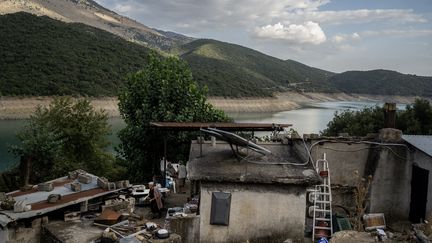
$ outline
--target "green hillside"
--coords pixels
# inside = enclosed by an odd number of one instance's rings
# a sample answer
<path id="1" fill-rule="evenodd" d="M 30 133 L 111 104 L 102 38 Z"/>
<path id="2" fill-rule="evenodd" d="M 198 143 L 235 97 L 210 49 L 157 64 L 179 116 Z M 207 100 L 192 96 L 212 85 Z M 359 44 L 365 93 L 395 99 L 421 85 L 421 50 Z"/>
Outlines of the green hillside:
<path id="1" fill-rule="evenodd" d="M 82 24 L 66 23 L 45 17 L 38 17 L 24 12 L 0 16 L 0 95 L 26 95 L 30 96 L 55 95 L 115 96 L 122 85 L 126 74 L 144 68 L 147 53 L 151 50 L 143 46 L 129 42 L 108 32 Z M 195 78 L 200 84 L 209 86 L 209 95 L 231 97 L 270 96 L 276 91 L 298 90 L 305 91 L 338 92 L 399 95 L 413 95 L 432 96 L 432 77 L 425 77 L 403 74 L 393 71 L 382 70 L 364 71 L 352 71 L 336 74 L 308 66 L 292 60 L 281 60 L 242 46 L 208 39 L 199 39 L 176 48 L 172 52 L 188 62 Z"/>
<path id="2" fill-rule="evenodd" d="M 0 16 L 0 95 L 73 95 L 106 96 L 116 95 L 119 87 L 127 73 L 139 70 L 144 66 L 148 48 L 129 42 L 108 32 L 81 24 L 69 24 L 45 17 L 40 17 L 23 12 L 19 13 Z"/>
<path id="3" fill-rule="evenodd" d="M 404 74 L 395 71 L 383 70 L 373 70 L 369 71 L 350 71 L 335 75 L 330 78 L 330 81 L 334 87 L 341 91 L 351 93 L 379 94 L 392 95 L 405 95 L 432 96 L 432 77 L 427 77 L 414 75 Z"/>
<path id="4" fill-rule="evenodd" d="M 184 45 L 176 49 L 175 53 L 179 55 L 188 62 L 193 72 L 195 78 L 199 83 L 208 85 L 210 95 L 239 97 L 240 96 L 269 96 L 275 91 L 280 91 L 296 89 L 305 89 L 309 91 L 334 91 L 328 84 L 325 79 L 333 73 L 310 67 L 300 63 L 290 60 L 286 61 L 266 55 L 257 51 L 238 45 L 212 40 L 204 39 L 200 39 Z"/>

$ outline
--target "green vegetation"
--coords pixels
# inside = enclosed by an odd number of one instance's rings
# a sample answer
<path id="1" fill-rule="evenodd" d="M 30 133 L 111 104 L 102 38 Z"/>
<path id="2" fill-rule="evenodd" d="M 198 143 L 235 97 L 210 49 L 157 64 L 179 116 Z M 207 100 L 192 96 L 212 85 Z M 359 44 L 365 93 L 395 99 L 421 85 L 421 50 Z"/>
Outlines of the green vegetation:
<path id="1" fill-rule="evenodd" d="M 320 133 L 325 136 L 336 136 L 340 133 L 348 133 L 353 136 L 364 136 L 368 133 L 375 133 L 384 127 L 384 108 L 376 106 L 371 108 L 365 108 L 358 111 L 346 110 L 342 112 L 336 112 L 333 120 L 327 124 L 327 128 Z M 428 100 L 422 99 L 416 99 L 413 105 L 407 105 L 405 110 L 398 110 L 396 118 L 396 128 L 401 130 L 405 134 L 411 134 L 432 135 L 432 107 Z"/>
<path id="2" fill-rule="evenodd" d="M 9 96 L 67 95 L 86 96 L 116 96 L 120 88 L 124 86 L 126 74 L 136 72 L 144 67 L 149 49 L 144 46 L 130 42 L 108 32 L 82 24 L 66 23 L 45 17 L 39 17 L 26 13 L 0 15 L 0 95 Z M 242 46 L 208 39 L 199 39 L 172 49 L 171 53 L 179 56 L 188 63 L 198 83 L 202 86 L 207 86 L 211 96 L 236 97 L 270 96 L 276 91 L 308 91 L 403 95 L 411 95 L 432 96 L 432 77 L 423 77 L 384 70 L 362 71 L 353 71 L 337 74 L 311 67 L 292 60 L 281 60 Z M 187 43 L 191 39 L 168 31 L 162 33 L 175 39 L 180 43 Z M 163 57 L 171 54 L 159 52 Z M 163 49 L 173 46 L 167 44 Z"/>
<path id="3" fill-rule="evenodd" d="M 300 63 L 290 60 L 284 61 L 242 46 L 213 40 L 201 39 L 186 44 L 173 51 L 188 62 L 196 80 L 201 84 L 208 86 L 210 95 L 217 96 L 239 97 L 244 96 L 270 96 L 274 91 L 295 90 L 301 88 L 305 88 L 310 91 L 332 91 L 325 81 L 332 73 L 322 70 L 310 67 Z"/>
<path id="4" fill-rule="evenodd" d="M 123 79 L 129 72 L 135 72 L 143 67 L 146 62 L 145 58 L 149 49 L 129 42 L 105 31 L 81 24 L 72 23 L 70 24 L 44 17 L 39 17 L 26 13 L 19 13 L 0 16 L 0 95 L 67 95 L 112 96 L 116 95 L 119 87 L 123 85 Z"/>
<path id="5" fill-rule="evenodd" d="M 387 70 L 372 70 L 370 71 L 350 71 L 335 75 L 330 78 L 330 81 L 335 88 L 343 92 L 354 93 L 374 94 L 395 95 L 411 95 L 432 97 L 432 77 L 425 77 L 414 75 L 409 75 Z"/>
<path id="6" fill-rule="evenodd" d="M 10 149 L 18 156 L 21 157 L 21 171 L 29 167 L 31 172 L 29 178 L 31 183 L 36 183 L 60 177 L 75 169 L 83 169 L 95 174 L 112 178 L 118 178 L 118 175 L 125 171 L 123 168 L 115 165 L 115 160 L 112 155 L 105 151 L 106 147 L 110 144 L 107 140 L 106 135 L 110 133 L 110 128 L 107 122 L 107 115 L 102 111 L 95 111 L 88 100 L 82 99 L 75 102 L 68 98 L 60 98 L 54 100 L 49 107 L 43 107 L 39 106 L 26 125 L 17 135 L 21 143 L 19 146 L 14 146 Z"/>
<path id="7" fill-rule="evenodd" d="M 129 76 L 125 89 L 119 96 L 119 106 L 121 114 L 126 124 L 126 128 L 119 132 L 121 143 L 119 149 L 122 157 L 129 161 L 129 176 L 132 181 L 150 179 L 152 175 L 159 175 L 159 162 L 163 156 L 164 147 L 163 138 L 167 139 L 168 148 L 167 158 L 171 160 L 187 160 L 191 138 L 189 133 L 162 132 L 150 126 L 149 122 L 156 121 L 189 122 L 212 122 L 228 120 L 227 116 L 221 111 L 216 110 L 206 102 L 206 90 L 198 87 L 192 78 L 192 74 L 185 63 L 175 57 L 161 59 L 154 55 L 150 55 L 149 62 L 145 69 Z"/>

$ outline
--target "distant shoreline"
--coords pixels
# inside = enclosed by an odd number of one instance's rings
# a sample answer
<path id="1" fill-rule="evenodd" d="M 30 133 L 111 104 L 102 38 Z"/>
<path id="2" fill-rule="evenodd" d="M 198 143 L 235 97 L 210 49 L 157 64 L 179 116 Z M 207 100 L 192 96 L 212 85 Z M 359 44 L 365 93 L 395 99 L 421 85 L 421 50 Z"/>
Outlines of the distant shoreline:
<path id="1" fill-rule="evenodd" d="M 399 96 L 377 95 L 356 94 L 336 93 L 307 93 L 285 92 L 276 94 L 275 97 L 267 98 L 233 98 L 209 97 L 207 100 L 217 108 L 227 112 L 272 112 L 285 111 L 297 109 L 306 104 L 333 101 L 366 101 L 395 102 L 401 104 L 407 104 L 411 103 L 415 100 L 416 96 Z M 47 106 L 53 99 L 53 97 L 0 97 L 0 119 L 28 119 L 38 105 Z M 115 97 L 104 97 L 100 98 L 88 98 L 96 109 L 104 109 L 107 113 L 109 117 L 119 117 L 120 115 L 118 108 L 118 99 Z"/>

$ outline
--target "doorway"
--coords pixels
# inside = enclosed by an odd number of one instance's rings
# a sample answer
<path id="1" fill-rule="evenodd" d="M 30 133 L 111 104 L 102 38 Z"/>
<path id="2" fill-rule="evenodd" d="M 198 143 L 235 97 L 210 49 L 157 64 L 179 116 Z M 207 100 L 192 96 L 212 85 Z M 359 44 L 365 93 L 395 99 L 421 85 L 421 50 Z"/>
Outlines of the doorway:
<path id="1" fill-rule="evenodd" d="M 427 199 L 429 175 L 429 171 L 421 168 L 417 166 L 413 166 L 412 174 L 411 187 L 411 193 L 410 212 L 409 217 L 410 221 L 415 223 L 419 223 L 420 221 L 425 219 Z"/>

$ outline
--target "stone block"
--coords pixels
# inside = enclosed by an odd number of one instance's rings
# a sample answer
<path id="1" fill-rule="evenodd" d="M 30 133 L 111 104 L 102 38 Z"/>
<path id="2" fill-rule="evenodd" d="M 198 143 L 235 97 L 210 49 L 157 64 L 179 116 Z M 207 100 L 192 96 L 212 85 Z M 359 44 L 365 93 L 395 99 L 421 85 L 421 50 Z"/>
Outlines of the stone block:
<path id="1" fill-rule="evenodd" d="M 122 189 L 124 186 L 124 182 L 122 181 L 119 181 L 115 182 L 115 185 L 117 189 Z"/>
<path id="2" fill-rule="evenodd" d="M 383 142 L 399 142 L 401 141 L 402 131 L 397 129 L 391 128 L 384 128 L 379 131 L 379 139 Z"/>
<path id="3" fill-rule="evenodd" d="M 98 177 L 97 180 L 97 185 L 102 188 L 104 189 L 108 189 L 108 180 L 106 178 L 102 177 Z"/>
<path id="4" fill-rule="evenodd" d="M 124 188 L 129 188 L 131 186 L 129 180 L 125 180 L 123 181 L 124 183 Z"/>
<path id="5" fill-rule="evenodd" d="M 42 183 L 38 184 L 38 191 L 52 191 L 54 188 L 53 183 L 49 182 L 45 183 Z"/>
<path id="6" fill-rule="evenodd" d="M 91 183 L 92 179 L 92 177 L 86 174 L 79 174 L 78 177 L 78 181 L 82 183 L 87 184 Z"/>
<path id="7" fill-rule="evenodd" d="M 72 183 L 70 184 L 71 186 L 72 191 L 77 191 L 75 192 L 81 191 L 81 184 L 76 182 L 77 183 Z"/>
<path id="8" fill-rule="evenodd" d="M 107 189 L 110 190 L 115 190 L 116 188 L 116 184 L 114 182 L 110 182 L 106 184 L 108 184 L 108 185 Z"/>
<path id="9" fill-rule="evenodd" d="M 59 194 L 50 194 L 47 199 L 48 203 L 55 203 L 59 201 L 60 199 L 61 201 L 61 195 Z"/>
<path id="10" fill-rule="evenodd" d="M 28 211 L 32 210 L 31 209 L 31 205 L 27 205 L 24 201 L 17 201 L 16 203 L 15 201 L 14 208 L 14 212 L 17 213 Z"/>

